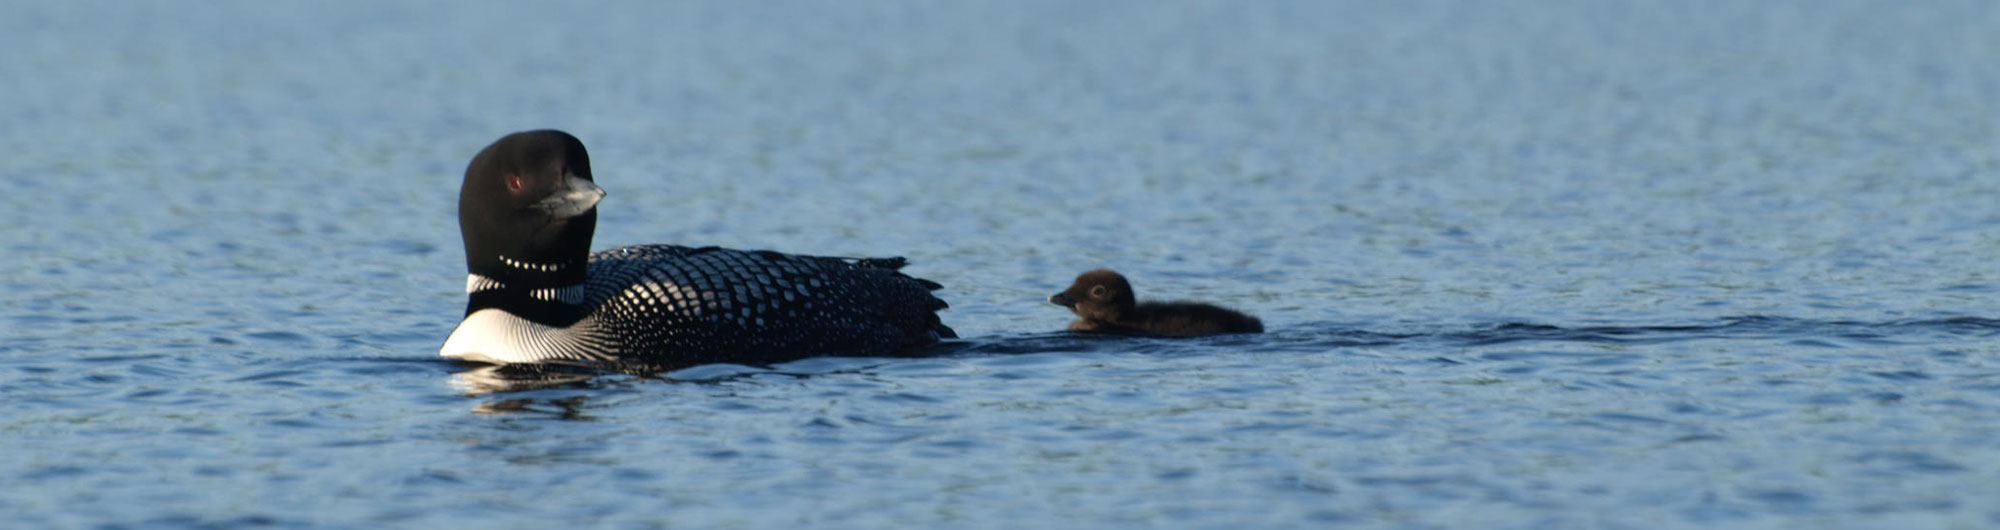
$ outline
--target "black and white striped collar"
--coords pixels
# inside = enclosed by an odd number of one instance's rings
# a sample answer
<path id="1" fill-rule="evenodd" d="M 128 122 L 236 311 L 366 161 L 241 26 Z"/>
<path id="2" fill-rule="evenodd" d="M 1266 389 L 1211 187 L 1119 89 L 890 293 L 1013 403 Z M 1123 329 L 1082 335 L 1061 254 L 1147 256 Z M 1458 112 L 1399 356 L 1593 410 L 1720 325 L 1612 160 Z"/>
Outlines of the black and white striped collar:
<path id="1" fill-rule="evenodd" d="M 528 296 L 535 299 L 575 305 L 581 305 L 584 300 L 584 285 L 580 283 L 573 285 L 553 288 L 527 289 Z M 506 289 L 505 284 L 496 279 L 474 273 L 468 275 L 466 290 L 468 294 Z"/>

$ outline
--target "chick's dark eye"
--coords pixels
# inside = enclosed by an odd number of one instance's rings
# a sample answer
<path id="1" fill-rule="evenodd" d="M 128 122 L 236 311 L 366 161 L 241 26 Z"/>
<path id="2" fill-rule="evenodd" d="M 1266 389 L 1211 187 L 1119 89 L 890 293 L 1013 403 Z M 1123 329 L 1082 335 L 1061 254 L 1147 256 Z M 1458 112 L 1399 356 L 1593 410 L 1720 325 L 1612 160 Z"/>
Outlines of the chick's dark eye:
<path id="1" fill-rule="evenodd" d="M 1107 290 L 1104 286 L 1100 285 L 1098 286 L 1093 286 L 1090 291 L 1090 295 L 1094 297 L 1101 297 L 1105 295 Z"/>

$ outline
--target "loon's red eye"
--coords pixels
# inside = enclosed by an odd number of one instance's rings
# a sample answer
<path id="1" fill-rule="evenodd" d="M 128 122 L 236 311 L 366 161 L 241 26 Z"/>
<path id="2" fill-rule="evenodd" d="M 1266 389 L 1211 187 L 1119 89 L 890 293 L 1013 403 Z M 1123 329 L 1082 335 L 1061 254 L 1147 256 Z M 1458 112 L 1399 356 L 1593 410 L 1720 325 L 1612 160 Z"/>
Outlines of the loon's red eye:
<path id="1" fill-rule="evenodd" d="M 521 177 L 517 175 L 510 175 L 508 179 L 508 184 L 511 190 L 517 191 L 523 189 L 523 181 Z"/>

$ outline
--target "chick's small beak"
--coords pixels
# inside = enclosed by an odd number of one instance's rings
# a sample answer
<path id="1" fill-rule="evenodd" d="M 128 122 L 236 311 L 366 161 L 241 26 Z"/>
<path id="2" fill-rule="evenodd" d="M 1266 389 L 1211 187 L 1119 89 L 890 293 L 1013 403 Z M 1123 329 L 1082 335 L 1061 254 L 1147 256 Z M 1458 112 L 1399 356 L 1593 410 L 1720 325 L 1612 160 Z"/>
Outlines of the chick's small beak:
<path id="1" fill-rule="evenodd" d="M 1068 307 L 1074 307 L 1077 301 L 1063 293 L 1058 293 L 1049 297 L 1048 301 L 1053 304 Z"/>

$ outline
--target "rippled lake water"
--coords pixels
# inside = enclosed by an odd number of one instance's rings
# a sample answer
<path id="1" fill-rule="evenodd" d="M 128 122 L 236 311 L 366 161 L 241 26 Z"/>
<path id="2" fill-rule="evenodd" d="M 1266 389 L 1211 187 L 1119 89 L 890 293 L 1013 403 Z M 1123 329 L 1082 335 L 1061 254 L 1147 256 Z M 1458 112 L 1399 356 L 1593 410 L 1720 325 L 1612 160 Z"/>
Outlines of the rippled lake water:
<path id="1" fill-rule="evenodd" d="M 1990 2 L 875 2 L 281 3 L 15 2 L 0 7 L 0 222 L 0 511 L 23 528 L 473 527 L 1194 528 L 1986 528 L 2000 523 L 2000 159 L 2000 9 Z M 474 151 L 507 132 L 549 126 L 588 143 L 605 199 L 595 248 L 656 242 L 911 258 L 911 273 L 946 284 L 947 320 L 964 338 L 910 359 L 812 359 L 770 367 L 710 365 L 655 376 L 504 373 L 441 362 L 436 350 L 463 311 L 463 266 L 454 211 L 461 170 Z M 1181 340 L 1066 335 L 1067 314 L 1042 299 L 1097 266 L 1124 270 L 1143 296 L 1213 300 L 1263 317 L 1269 334 Z"/>

